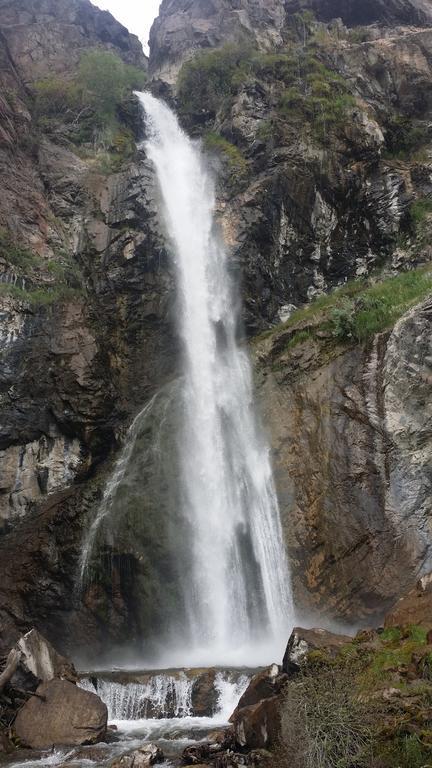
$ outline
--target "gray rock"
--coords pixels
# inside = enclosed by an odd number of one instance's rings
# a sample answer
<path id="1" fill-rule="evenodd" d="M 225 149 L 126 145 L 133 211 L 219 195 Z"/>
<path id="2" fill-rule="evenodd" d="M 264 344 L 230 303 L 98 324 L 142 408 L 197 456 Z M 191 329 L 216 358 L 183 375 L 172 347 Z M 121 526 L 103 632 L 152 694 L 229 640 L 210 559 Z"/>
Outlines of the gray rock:
<path id="1" fill-rule="evenodd" d="M 62 680 L 53 680 L 39 686 L 34 697 L 28 700 L 18 714 L 14 725 L 17 736 L 24 745 L 34 749 L 44 749 L 59 745 L 72 745 L 93 744 L 104 739 L 107 726 L 107 708 L 97 695 L 79 688 L 72 683 Z"/>

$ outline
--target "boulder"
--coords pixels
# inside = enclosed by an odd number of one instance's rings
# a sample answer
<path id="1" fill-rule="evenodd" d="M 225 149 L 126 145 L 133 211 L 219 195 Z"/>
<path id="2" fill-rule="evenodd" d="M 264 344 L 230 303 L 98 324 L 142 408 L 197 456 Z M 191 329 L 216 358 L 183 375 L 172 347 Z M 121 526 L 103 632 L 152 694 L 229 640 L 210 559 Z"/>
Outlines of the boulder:
<path id="1" fill-rule="evenodd" d="M 282 666 L 283 672 L 291 676 L 297 673 L 301 667 L 307 660 L 308 654 L 313 651 L 319 651 L 331 656 L 336 656 L 340 649 L 346 644 L 352 642 L 352 637 L 344 635 L 339 635 L 320 628 L 306 629 L 296 627 L 293 631 L 289 639 Z"/>
<path id="2" fill-rule="evenodd" d="M 150 743 L 132 751 L 122 755 L 111 763 L 110 768 L 147 768 L 150 766 L 163 761 L 165 756 L 157 745 Z"/>
<path id="3" fill-rule="evenodd" d="M 43 749 L 58 745 L 79 745 L 96 743 L 105 737 L 107 726 L 107 707 L 96 694 L 83 690 L 67 680 L 52 680 L 39 686 L 34 697 L 28 700 L 18 714 L 14 725 L 17 736 L 23 744 L 35 749 Z"/>
<path id="4" fill-rule="evenodd" d="M 400 626 L 417 625 L 432 630 L 432 573 L 421 578 L 417 583 L 415 587 L 402 596 L 385 618 L 385 628 Z"/>
<path id="5" fill-rule="evenodd" d="M 40 682 L 47 682 L 55 678 L 64 679 L 76 683 L 77 675 L 73 663 L 58 653 L 54 648 L 36 629 L 32 629 L 18 640 L 17 647 L 21 654 L 19 667 L 13 678 L 12 682 L 21 687 L 25 687 L 35 690 Z"/>
<path id="6" fill-rule="evenodd" d="M 276 663 L 253 676 L 245 692 L 240 699 L 237 706 L 236 711 L 243 708 L 257 703 L 262 700 L 278 694 L 288 679 L 287 675 L 281 672 L 277 664 Z M 231 722 L 235 713 L 232 714 Z"/>
<path id="7" fill-rule="evenodd" d="M 216 669 L 211 669 L 199 676 L 193 684 L 192 691 L 192 710 L 195 716 L 207 716 L 211 717 L 216 712 L 218 703 L 218 692 L 215 685 Z"/>
<path id="8" fill-rule="evenodd" d="M 255 704 L 236 710 L 233 717 L 233 722 L 235 734 L 235 742 L 241 749 L 245 748 L 249 750 L 267 748 L 277 742 L 280 732 L 280 705 L 281 701 L 279 697 L 275 696 L 263 700 Z"/>

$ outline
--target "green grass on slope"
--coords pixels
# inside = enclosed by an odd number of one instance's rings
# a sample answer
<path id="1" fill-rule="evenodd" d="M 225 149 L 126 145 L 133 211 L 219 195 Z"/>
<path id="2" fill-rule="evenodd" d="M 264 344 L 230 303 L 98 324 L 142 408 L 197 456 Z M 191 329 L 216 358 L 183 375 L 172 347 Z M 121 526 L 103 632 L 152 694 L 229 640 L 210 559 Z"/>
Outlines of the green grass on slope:
<path id="1" fill-rule="evenodd" d="M 378 282 L 359 281 L 347 283 L 346 285 L 318 298 L 309 305 L 294 312 L 286 323 L 261 335 L 259 339 L 271 336 L 281 331 L 300 326 L 298 331 L 290 338 L 289 347 L 295 346 L 314 334 L 314 330 L 325 330 L 340 342 L 363 342 L 375 334 L 390 329 L 404 313 L 432 293 L 432 266 L 428 265 Z"/>

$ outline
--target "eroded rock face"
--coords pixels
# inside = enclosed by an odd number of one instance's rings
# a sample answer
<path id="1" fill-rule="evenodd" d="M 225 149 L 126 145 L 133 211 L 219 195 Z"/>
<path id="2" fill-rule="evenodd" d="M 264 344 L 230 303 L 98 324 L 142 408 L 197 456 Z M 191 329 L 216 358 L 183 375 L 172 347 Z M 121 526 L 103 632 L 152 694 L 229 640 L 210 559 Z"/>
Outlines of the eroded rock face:
<path id="1" fill-rule="evenodd" d="M 432 10 L 428 0 L 365 0 L 359 3 L 354 0 L 287 0 L 286 5 L 287 14 L 309 10 L 313 11 L 318 19 L 324 21 L 340 18 L 349 26 L 362 25 L 367 25 L 377 22 L 389 24 L 402 24 L 421 25 L 428 23 L 432 24 Z"/>
<path id="2" fill-rule="evenodd" d="M 305 629 L 296 627 L 290 636 L 284 657 L 282 667 L 283 671 L 288 675 L 296 674 L 307 662 L 308 654 L 315 651 L 325 651 L 328 656 L 335 657 L 339 652 L 343 646 L 352 641 L 352 637 L 346 635 L 335 634 L 321 628 L 311 629 Z"/>
<path id="3" fill-rule="evenodd" d="M 38 696 L 28 700 L 17 716 L 14 727 L 17 735 L 23 744 L 34 749 L 45 749 L 57 745 L 77 745 L 97 743 L 102 740 L 106 733 L 107 721 L 107 707 L 95 694 L 82 690 L 72 683 L 62 680 L 53 680 L 39 686 L 37 690 Z"/>
<path id="4" fill-rule="evenodd" d="M 404 594 L 385 617 L 385 627 L 394 627 L 421 626 L 428 630 L 432 630 L 432 574 L 429 573 L 420 578 L 415 587 Z"/>
<path id="5" fill-rule="evenodd" d="M 82 52 L 92 46 L 102 46 L 115 50 L 126 62 L 140 66 L 145 66 L 146 62 L 140 42 L 108 12 L 101 12 L 88 0 L 0 0 L 0 29 L 5 41 L 11 58 L 16 64 L 17 70 L 26 83 L 34 82 L 54 73 L 69 73 L 73 67 L 77 65 Z"/>
<path id="6" fill-rule="evenodd" d="M 402 591 L 410 586 L 417 576 L 429 571 L 432 557 L 430 523 L 430 482 L 426 458 L 432 451 L 432 436 L 429 429 L 428 406 L 431 394 L 430 357 L 431 321 L 430 302 L 426 301 L 401 320 L 390 335 L 384 334 L 375 338 L 372 344 L 346 350 L 325 339 L 306 340 L 289 350 L 283 332 L 257 346 L 261 382 L 260 400 L 271 438 L 275 476 L 281 508 L 282 520 L 290 556 L 297 604 L 305 608 L 325 610 L 327 614 L 353 622 L 379 620 Z"/>
<path id="7" fill-rule="evenodd" d="M 161 5 L 158 18 L 154 22 L 150 34 L 151 59 L 150 70 L 153 76 L 170 84 L 175 83 L 180 68 L 183 62 L 191 57 L 196 50 L 215 47 L 232 42 L 254 42 L 265 49 L 275 47 L 283 41 L 281 34 L 285 19 L 284 4 L 279 0 L 259 0 L 253 3 L 243 0 L 234 4 L 228 0 L 219 0 L 212 2 L 201 0 L 191 3 L 186 0 L 164 0 Z"/>

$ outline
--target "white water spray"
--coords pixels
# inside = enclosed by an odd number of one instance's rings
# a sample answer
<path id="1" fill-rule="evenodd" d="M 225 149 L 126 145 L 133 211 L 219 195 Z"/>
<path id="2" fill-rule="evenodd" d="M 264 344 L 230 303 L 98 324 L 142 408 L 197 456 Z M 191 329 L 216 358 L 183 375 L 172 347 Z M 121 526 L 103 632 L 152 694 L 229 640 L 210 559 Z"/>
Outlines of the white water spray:
<path id="1" fill-rule="evenodd" d="M 147 141 L 144 148 L 155 167 L 163 201 L 163 212 L 176 264 L 180 305 L 180 327 L 185 359 L 182 424 L 179 440 L 182 485 L 179 502 L 190 529 L 192 570 L 188 571 L 183 585 L 189 630 L 189 661 L 214 664 L 231 659 L 233 650 L 244 649 L 249 664 L 254 656 L 253 649 L 261 649 L 254 663 L 269 662 L 279 658 L 285 645 L 293 614 L 289 575 L 268 449 L 258 427 L 254 411 L 251 369 L 246 349 L 237 342 L 238 321 L 234 291 L 228 271 L 227 252 L 216 231 L 214 219 L 215 193 L 200 147 L 185 135 L 172 111 L 149 93 L 138 94 L 146 116 Z"/>

